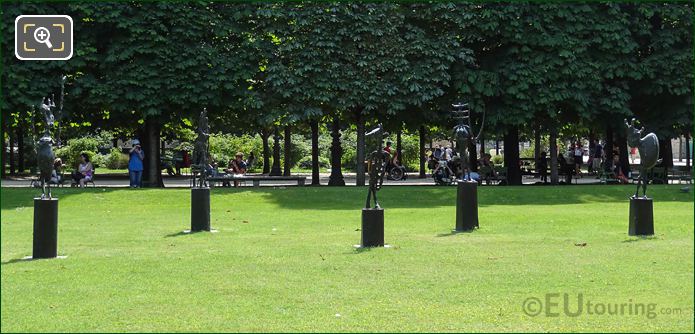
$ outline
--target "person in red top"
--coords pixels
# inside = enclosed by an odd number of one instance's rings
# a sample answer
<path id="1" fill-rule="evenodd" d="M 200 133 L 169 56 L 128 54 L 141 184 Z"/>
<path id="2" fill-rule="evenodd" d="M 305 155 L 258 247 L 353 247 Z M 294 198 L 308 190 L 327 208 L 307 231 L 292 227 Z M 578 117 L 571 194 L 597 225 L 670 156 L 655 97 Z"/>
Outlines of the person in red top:
<path id="1" fill-rule="evenodd" d="M 392 142 L 388 141 L 387 140 L 386 147 L 384 147 L 384 151 L 389 152 L 387 153 L 392 154 L 392 147 L 391 149 Z"/>

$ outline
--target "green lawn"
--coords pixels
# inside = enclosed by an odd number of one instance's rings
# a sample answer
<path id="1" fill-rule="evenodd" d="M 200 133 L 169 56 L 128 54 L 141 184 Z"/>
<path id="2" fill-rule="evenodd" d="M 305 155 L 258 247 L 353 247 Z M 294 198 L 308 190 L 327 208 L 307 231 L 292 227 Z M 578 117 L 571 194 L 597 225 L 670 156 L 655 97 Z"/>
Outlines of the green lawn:
<path id="1" fill-rule="evenodd" d="M 365 204 L 366 188 L 213 189 L 211 223 L 220 233 L 181 234 L 189 225 L 190 196 L 187 189 L 136 190 L 92 189 L 54 189 L 60 200 L 59 231 L 59 254 L 69 256 L 64 259 L 20 261 L 32 251 L 32 198 L 36 189 L 1 189 L 2 273 L 1 331 L 494 331 L 693 331 L 693 194 L 680 193 L 678 185 L 649 187 L 654 200 L 655 238 L 627 237 L 628 194 L 635 190 L 632 186 L 480 187 L 480 229 L 471 233 L 452 234 L 456 187 L 386 187 L 378 194 L 385 211 L 386 242 L 395 247 L 356 251 L 352 245 L 360 242 L 360 207 Z M 593 304 L 655 304 L 654 314 L 568 316 L 562 313 L 563 301 L 558 298 L 560 316 L 527 316 L 521 306 L 530 296 L 545 301 L 547 293 L 568 293 L 573 304 L 579 295 Z"/>

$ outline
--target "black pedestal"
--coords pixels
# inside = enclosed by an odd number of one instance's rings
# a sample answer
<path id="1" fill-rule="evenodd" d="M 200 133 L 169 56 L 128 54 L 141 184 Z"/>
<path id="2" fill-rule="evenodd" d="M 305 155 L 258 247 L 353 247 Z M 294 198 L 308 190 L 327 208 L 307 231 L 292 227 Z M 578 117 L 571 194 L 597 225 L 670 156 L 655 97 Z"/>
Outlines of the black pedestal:
<path id="1" fill-rule="evenodd" d="M 191 188 L 191 232 L 206 231 L 210 231 L 210 188 Z"/>
<path id="2" fill-rule="evenodd" d="M 34 259 L 47 258 L 53 258 L 57 257 L 57 235 L 58 213 L 58 198 L 46 199 L 34 198 L 34 215 L 33 238 L 33 251 L 32 256 Z"/>
<path id="3" fill-rule="evenodd" d="M 372 209 L 362 208 L 361 247 L 384 247 L 384 210 L 380 208 L 376 209 Z"/>
<path id="4" fill-rule="evenodd" d="M 479 227 L 478 216 L 477 193 L 477 182 L 459 181 L 457 187 L 456 223 L 456 231 L 468 231 L 473 229 Z"/>
<path id="5" fill-rule="evenodd" d="M 629 225 L 629 230 L 628 232 L 630 236 L 643 235 L 654 235 L 653 210 L 653 202 L 651 198 L 630 198 Z"/>

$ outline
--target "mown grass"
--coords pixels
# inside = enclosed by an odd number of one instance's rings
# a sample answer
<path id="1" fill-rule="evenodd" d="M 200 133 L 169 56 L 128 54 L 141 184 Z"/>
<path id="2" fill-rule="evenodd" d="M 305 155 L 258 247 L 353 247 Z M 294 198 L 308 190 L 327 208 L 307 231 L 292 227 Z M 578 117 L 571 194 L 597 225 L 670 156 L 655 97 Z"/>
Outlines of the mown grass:
<path id="1" fill-rule="evenodd" d="M 656 235 L 652 238 L 627 237 L 628 196 L 634 187 L 610 186 L 524 187 L 480 187 L 479 192 L 480 229 L 470 233 L 453 234 L 455 207 L 455 187 L 386 187 L 378 194 L 385 211 L 385 241 L 395 247 L 357 251 L 352 246 L 360 242 L 360 210 L 366 195 L 366 188 L 212 189 L 211 220 L 218 233 L 181 234 L 190 226 L 190 195 L 187 189 L 132 190 L 126 189 L 54 189 L 60 200 L 59 229 L 59 252 L 65 259 L 22 261 L 32 250 L 32 198 L 36 189 L 1 189 L 2 273 L 1 331 L 363 331 L 693 331 L 693 197 L 672 186 L 652 186 Z M 544 301 L 547 293 L 568 293 L 575 303 L 577 294 L 594 303 L 656 304 L 655 315 L 564 315 L 560 298 L 559 316 L 527 316 L 521 306 L 529 296 Z"/>

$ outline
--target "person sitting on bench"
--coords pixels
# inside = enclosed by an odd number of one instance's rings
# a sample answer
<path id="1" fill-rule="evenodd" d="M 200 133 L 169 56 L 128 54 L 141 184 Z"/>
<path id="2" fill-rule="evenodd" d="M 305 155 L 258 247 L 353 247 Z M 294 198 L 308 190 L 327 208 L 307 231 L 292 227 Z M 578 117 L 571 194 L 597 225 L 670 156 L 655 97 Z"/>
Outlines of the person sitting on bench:
<path id="1" fill-rule="evenodd" d="M 74 181 L 75 185 L 79 185 L 79 187 L 85 187 L 86 182 L 91 181 L 93 176 L 93 166 L 90 161 L 89 157 L 85 152 L 80 155 L 82 161 L 79 165 L 77 171 L 74 172 L 72 176 Z"/>
<path id="2" fill-rule="evenodd" d="M 239 152 L 235 155 L 235 159 L 230 160 L 228 167 L 225 171 L 229 174 L 236 175 L 244 175 L 247 169 L 247 165 L 243 158 L 243 153 Z M 238 187 L 238 181 L 234 181 L 234 187 Z M 229 181 L 222 185 L 230 186 Z"/>

